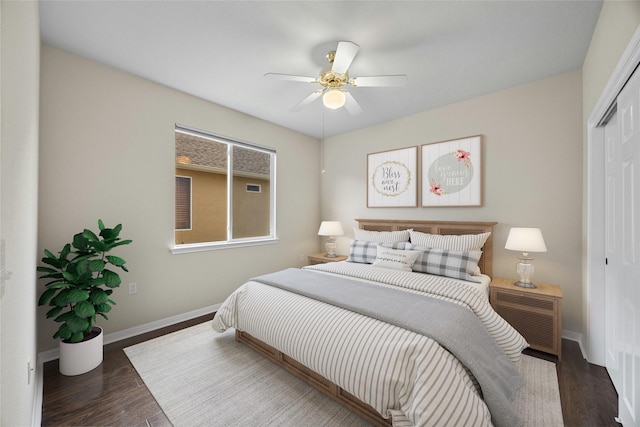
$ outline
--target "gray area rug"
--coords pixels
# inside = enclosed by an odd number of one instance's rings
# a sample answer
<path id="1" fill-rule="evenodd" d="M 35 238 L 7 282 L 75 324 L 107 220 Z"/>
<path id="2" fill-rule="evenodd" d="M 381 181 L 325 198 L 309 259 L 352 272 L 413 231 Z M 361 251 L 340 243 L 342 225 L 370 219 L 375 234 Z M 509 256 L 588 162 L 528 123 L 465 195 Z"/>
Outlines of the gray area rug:
<path id="1" fill-rule="evenodd" d="M 176 426 L 364 426 L 369 424 L 359 417 L 246 346 L 236 342 L 234 329 L 220 335 L 211 329 L 211 322 L 207 322 L 127 348 L 125 353 L 168 418 Z M 528 421 L 527 426 L 563 426 L 555 364 L 524 355 L 519 368 L 527 380 L 527 386 L 520 390 L 516 400 L 517 409 Z"/>

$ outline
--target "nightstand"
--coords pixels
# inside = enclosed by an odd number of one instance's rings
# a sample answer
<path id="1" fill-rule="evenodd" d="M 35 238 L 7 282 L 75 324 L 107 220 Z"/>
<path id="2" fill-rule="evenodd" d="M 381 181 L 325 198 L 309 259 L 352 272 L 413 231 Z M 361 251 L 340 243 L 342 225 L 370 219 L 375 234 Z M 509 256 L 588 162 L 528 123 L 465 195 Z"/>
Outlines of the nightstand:
<path id="1" fill-rule="evenodd" d="M 308 261 L 309 265 L 312 265 L 333 262 L 337 262 L 347 260 L 348 256 L 341 255 L 337 255 L 337 253 L 335 257 L 325 257 L 326 253 L 321 253 L 313 254 L 308 256 Z"/>
<path id="2" fill-rule="evenodd" d="M 524 288 L 514 285 L 515 279 L 495 278 L 490 283 L 490 302 L 495 311 L 524 336 L 531 348 L 556 355 L 560 362 L 562 349 L 561 341 L 562 291 L 559 286 L 535 282 L 536 288 Z"/>

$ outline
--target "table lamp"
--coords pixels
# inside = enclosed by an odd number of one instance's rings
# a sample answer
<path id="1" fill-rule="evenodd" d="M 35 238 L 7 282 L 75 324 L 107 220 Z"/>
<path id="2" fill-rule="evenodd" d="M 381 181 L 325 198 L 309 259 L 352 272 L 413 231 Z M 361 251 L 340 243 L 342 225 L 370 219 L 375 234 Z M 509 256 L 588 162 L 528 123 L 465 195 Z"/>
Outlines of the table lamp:
<path id="1" fill-rule="evenodd" d="M 532 263 L 533 258 L 529 257 L 529 252 L 546 252 L 547 250 L 540 228 L 511 228 L 505 246 L 506 249 L 522 252 L 522 256 L 518 257 L 519 261 L 516 265 L 520 280 L 515 282 L 514 285 L 527 288 L 536 288 L 535 284 L 530 281 L 534 271 L 534 267 Z"/>
<path id="2" fill-rule="evenodd" d="M 337 257 L 335 253 L 336 247 L 336 236 L 340 236 L 344 234 L 342 226 L 339 221 L 322 221 L 317 235 L 324 236 L 328 236 L 326 244 L 326 248 L 327 252 L 325 256 L 329 258 Z"/>

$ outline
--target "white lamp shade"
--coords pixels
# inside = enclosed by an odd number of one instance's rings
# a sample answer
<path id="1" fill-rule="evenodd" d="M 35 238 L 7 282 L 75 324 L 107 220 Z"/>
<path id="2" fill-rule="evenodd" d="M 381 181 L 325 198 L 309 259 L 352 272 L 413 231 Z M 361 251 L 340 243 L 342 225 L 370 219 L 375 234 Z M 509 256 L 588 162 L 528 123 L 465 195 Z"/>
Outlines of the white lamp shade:
<path id="1" fill-rule="evenodd" d="M 326 91 L 323 96 L 323 103 L 325 107 L 332 109 L 336 109 L 340 108 L 345 105 L 346 99 L 346 95 L 340 89 L 337 88 Z"/>
<path id="2" fill-rule="evenodd" d="M 342 226 L 339 221 L 322 221 L 317 235 L 324 236 L 341 236 L 344 234 Z"/>
<path id="3" fill-rule="evenodd" d="M 527 253 L 532 252 L 546 252 L 547 250 L 540 228 L 516 228 L 518 227 L 510 229 L 508 237 L 505 246 L 506 249 Z"/>

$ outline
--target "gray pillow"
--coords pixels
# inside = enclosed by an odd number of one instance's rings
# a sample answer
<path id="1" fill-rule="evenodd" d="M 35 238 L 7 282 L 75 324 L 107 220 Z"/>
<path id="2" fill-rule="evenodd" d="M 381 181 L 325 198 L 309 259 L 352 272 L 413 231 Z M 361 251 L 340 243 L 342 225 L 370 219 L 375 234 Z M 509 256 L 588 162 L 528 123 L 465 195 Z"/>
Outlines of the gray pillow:
<path id="1" fill-rule="evenodd" d="M 412 267 L 413 271 L 443 276 L 470 281 L 478 281 L 478 277 L 474 277 L 482 252 L 478 250 L 466 251 L 440 249 L 438 248 L 427 248 L 415 245 L 408 244 L 405 249 L 422 251 L 422 253 L 416 260 Z"/>

